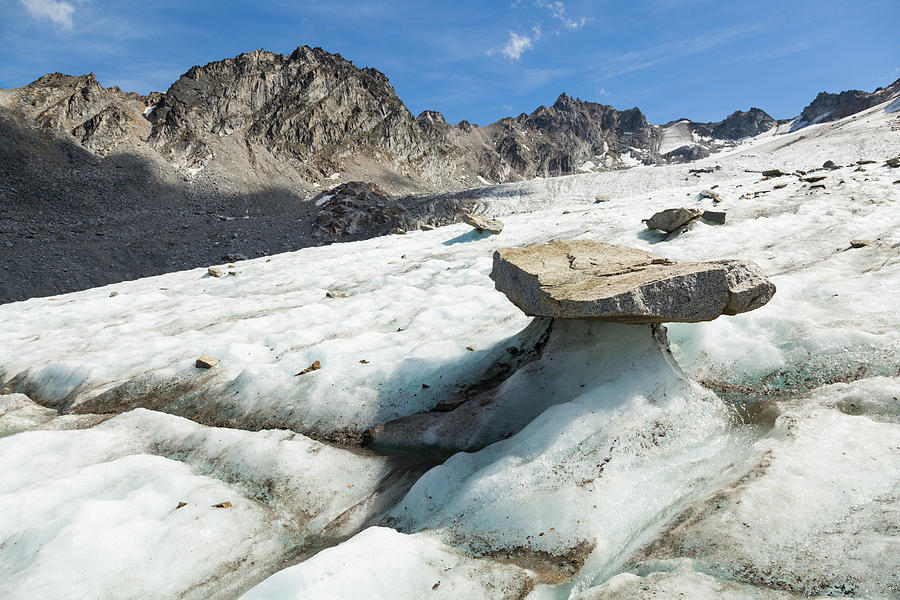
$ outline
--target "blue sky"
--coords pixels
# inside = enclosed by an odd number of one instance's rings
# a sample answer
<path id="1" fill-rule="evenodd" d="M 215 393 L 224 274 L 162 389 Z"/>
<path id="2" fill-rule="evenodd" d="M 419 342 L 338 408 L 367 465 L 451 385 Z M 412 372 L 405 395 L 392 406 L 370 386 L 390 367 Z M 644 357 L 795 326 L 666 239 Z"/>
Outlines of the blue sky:
<path id="1" fill-rule="evenodd" d="M 321 46 L 362 66 L 371 66 L 383 71 L 414 115 L 425 109 L 440 110 L 451 123 L 464 119 L 483 124 L 553 103 L 560 92 L 621 108 L 640 107 L 654 124 L 685 116 L 697 120 L 719 120 L 734 110 L 758 106 L 778 118 L 794 117 L 819 92 L 854 88 L 871 90 L 900 78 L 900 0 L 744 1 L 668 0 L 622 1 L 536 0 L 421 2 L 402 0 L 194 1 L 144 0 L 0 0 L 0 89 L 22 85 L 47 72 L 95 73 L 102 84 L 140 92 L 165 89 L 187 68 L 259 48 L 287 54 L 299 45 Z"/>

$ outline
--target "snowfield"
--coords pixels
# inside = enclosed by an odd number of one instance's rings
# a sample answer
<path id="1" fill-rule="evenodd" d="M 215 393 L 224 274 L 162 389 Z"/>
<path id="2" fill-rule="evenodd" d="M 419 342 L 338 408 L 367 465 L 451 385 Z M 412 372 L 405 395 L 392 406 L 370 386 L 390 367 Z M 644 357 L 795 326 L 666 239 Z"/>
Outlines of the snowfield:
<path id="1" fill-rule="evenodd" d="M 478 234 L 462 224 L 242 261 L 221 279 L 199 269 L 1 306 L 0 384 L 14 393 L 0 396 L 0 584 L 1 598 L 385 598 L 598 599 L 666 597 L 764 599 L 840 596 L 879 599 L 900 597 L 900 173 L 883 162 L 900 154 L 900 112 L 889 102 L 850 117 L 785 133 L 772 131 L 697 163 L 584 174 L 499 186 L 478 192 L 483 212 L 506 223 L 501 235 Z M 494 249 L 558 239 L 591 239 L 637 247 L 674 260 L 750 259 L 758 263 L 779 289 L 771 302 L 759 310 L 706 323 L 668 325 L 668 343 L 644 326 L 566 323 L 552 333 L 540 357 L 528 352 L 541 332 L 494 287 L 489 275 Z M 681 207 L 727 211 L 724 226 L 700 221 L 669 241 L 640 223 L 659 209 Z M 503 380 L 508 400 L 465 419 L 454 405 Z M 762 179 L 760 171 L 776 168 L 825 178 L 811 183 L 796 175 Z M 433 420 L 428 429 L 396 426 L 425 413 Z M 193 366 L 202 353 L 222 360 L 211 370 Z M 724 200 L 717 204 L 699 193 L 711 187 Z M 827 159 L 841 167 L 823 171 Z"/>

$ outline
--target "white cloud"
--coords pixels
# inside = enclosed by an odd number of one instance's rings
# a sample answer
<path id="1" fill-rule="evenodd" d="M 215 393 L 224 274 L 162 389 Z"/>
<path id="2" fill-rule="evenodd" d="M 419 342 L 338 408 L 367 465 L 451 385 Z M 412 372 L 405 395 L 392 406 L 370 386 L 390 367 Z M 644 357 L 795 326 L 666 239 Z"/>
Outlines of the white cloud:
<path id="1" fill-rule="evenodd" d="M 533 48 L 533 41 L 537 39 L 537 35 L 533 38 L 526 35 L 520 35 L 514 32 L 510 31 L 508 40 L 501 52 L 511 60 L 518 60 L 525 51 Z"/>
<path id="2" fill-rule="evenodd" d="M 534 0 L 534 6 L 547 9 L 551 12 L 551 15 L 561 23 L 564 28 L 571 30 L 576 30 L 582 27 L 592 19 L 588 18 L 581 18 L 576 20 L 571 18 L 568 14 L 565 5 L 561 1 L 538 0 Z"/>
<path id="3" fill-rule="evenodd" d="M 62 28 L 70 30 L 73 28 L 73 16 L 75 8 L 71 3 L 59 0 L 20 0 L 20 2 L 26 10 L 32 17 L 40 19 L 45 17 Z"/>
<path id="4" fill-rule="evenodd" d="M 599 96 L 609 96 L 610 92 L 604 88 L 597 86 L 599 87 L 595 87 L 595 93 Z"/>

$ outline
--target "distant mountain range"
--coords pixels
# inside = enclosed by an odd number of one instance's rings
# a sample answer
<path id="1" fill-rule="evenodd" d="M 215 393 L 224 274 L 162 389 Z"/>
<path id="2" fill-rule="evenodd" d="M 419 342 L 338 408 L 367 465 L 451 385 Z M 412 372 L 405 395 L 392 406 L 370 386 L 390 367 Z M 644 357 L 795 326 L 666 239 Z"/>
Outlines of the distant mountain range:
<path id="1" fill-rule="evenodd" d="M 344 186 L 334 199 L 319 206 L 308 199 L 350 181 L 374 184 L 382 212 L 395 213 L 394 199 L 404 198 L 403 209 L 414 213 L 411 198 L 431 194 L 430 207 L 444 211 L 439 219 L 416 211 L 417 219 L 443 223 L 460 211 L 438 207 L 442 193 L 535 178 L 695 160 L 778 126 L 788 130 L 843 117 L 879 103 L 900 92 L 900 81 L 874 92 L 821 93 L 795 120 L 778 122 L 759 108 L 736 112 L 716 123 L 700 123 L 685 119 L 653 126 L 638 108 L 621 110 L 561 94 L 554 104 L 482 127 L 465 121 L 450 125 L 439 112 L 426 111 L 414 118 L 383 74 L 372 68 L 360 69 L 344 58 L 318 48 L 298 47 L 289 57 L 259 50 L 190 69 L 166 91 L 145 96 L 99 85 L 94 75 L 48 74 L 21 88 L 0 91 L 0 232 L 6 259 L 0 262 L 0 302 L 67 291 L 245 256 L 255 257 L 369 234 L 351 224 L 360 209 L 352 195 L 372 195 L 361 185 Z"/>
<path id="2" fill-rule="evenodd" d="M 319 187 L 352 180 L 372 181 L 391 193 L 410 194 L 468 188 L 487 184 L 630 166 L 694 160 L 733 142 L 769 130 L 778 123 L 761 109 L 739 110 L 718 123 L 700 123 L 685 119 L 660 126 L 650 124 L 638 108 L 622 110 L 561 95 L 553 105 L 482 127 L 464 121 L 450 126 L 439 112 L 425 111 L 415 118 L 397 96 L 385 75 L 372 68 L 360 69 L 342 57 L 317 48 L 299 47 L 289 57 L 260 50 L 189 69 L 165 92 L 142 96 L 100 86 L 93 76 L 47 75 L 24 87 L 5 92 L 1 112 L 35 135 L 52 133 L 99 156 L 128 152 L 181 172 L 192 180 L 225 182 L 240 189 L 250 184 L 285 186 L 301 195 L 314 195 Z M 838 94 L 821 93 L 795 120 L 797 126 L 838 118 L 872 106 L 900 87 L 897 83 L 873 93 L 852 90 Z M 675 126 L 689 136 L 676 148 L 662 146 L 666 131 Z"/>

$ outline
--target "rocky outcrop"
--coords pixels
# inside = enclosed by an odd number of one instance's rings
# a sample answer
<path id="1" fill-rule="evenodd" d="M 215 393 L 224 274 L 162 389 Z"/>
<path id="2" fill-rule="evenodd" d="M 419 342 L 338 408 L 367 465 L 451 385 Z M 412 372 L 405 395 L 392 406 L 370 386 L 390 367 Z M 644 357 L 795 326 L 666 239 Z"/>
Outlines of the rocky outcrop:
<path id="1" fill-rule="evenodd" d="M 331 241 L 362 239 L 386 234 L 397 228 L 403 228 L 405 224 L 404 216 L 405 210 L 402 205 L 387 196 L 385 192 L 373 184 L 361 182 L 349 182 L 317 196 L 312 200 L 318 208 L 313 234 L 320 239 Z"/>
<path id="2" fill-rule="evenodd" d="M 374 68 L 360 68 L 339 55 L 303 45 L 287 56 L 259 50 L 190 69 L 165 92 L 143 97 L 100 86 L 92 74 L 78 78 L 54 73 L 16 91 L 13 106 L 34 115 L 33 125 L 73 140 L 93 153 L 106 154 L 132 131 L 140 154 L 151 154 L 195 177 L 229 181 L 240 187 L 245 181 L 270 180 L 276 172 L 305 193 L 335 178 L 373 181 L 391 193 L 417 193 L 469 188 L 480 185 L 576 173 L 579 169 L 602 170 L 626 167 L 636 159 L 648 165 L 660 161 L 656 151 L 660 134 L 637 108 L 622 110 L 561 95 L 553 105 L 482 127 L 464 121 L 452 126 L 437 111 L 424 111 L 415 119 L 395 93 L 386 76 Z"/>
<path id="3" fill-rule="evenodd" d="M 793 126 L 794 130 L 811 124 L 834 121 L 865 110 L 890 99 L 900 94 L 900 79 L 886 87 L 877 89 L 874 93 L 858 90 L 849 90 L 838 93 L 820 92 L 810 104 L 805 107 Z"/>
<path id="4" fill-rule="evenodd" d="M 735 111 L 722 121 L 709 123 L 694 123 L 694 131 L 701 135 L 722 140 L 737 140 L 758 135 L 770 130 L 777 125 L 777 121 L 761 109 L 753 107 L 748 111 Z"/>
<path id="5" fill-rule="evenodd" d="M 773 297 L 776 288 L 754 262 L 734 260 L 675 263 L 641 250 L 597 242 L 580 240 L 576 241 L 554 241 L 543 245 L 524 248 L 504 248 L 495 252 L 492 276 L 498 289 L 527 315 L 571 319 L 589 319 L 632 324 L 709 321 L 723 315 L 734 315 L 761 307 Z"/>

